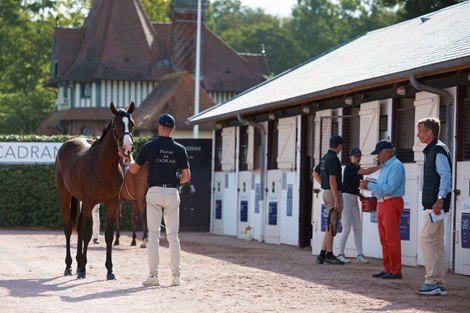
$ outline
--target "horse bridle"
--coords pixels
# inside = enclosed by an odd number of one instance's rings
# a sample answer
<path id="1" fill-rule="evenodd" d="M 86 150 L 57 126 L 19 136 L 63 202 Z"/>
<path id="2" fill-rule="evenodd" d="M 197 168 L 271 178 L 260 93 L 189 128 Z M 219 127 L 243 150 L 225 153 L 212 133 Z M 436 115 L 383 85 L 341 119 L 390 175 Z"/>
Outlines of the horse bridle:
<path id="1" fill-rule="evenodd" d="M 112 122 L 113 134 L 117 144 L 119 150 L 122 150 L 123 148 L 124 143 L 121 144 L 121 139 L 123 142 L 123 139 L 125 135 L 129 135 L 131 137 L 132 143 L 133 141 L 133 137 L 132 133 L 128 132 L 128 131 L 123 133 L 121 137 L 119 137 L 116 133 L 114 121 L 115 121 L 116 115 L 114 118 L 113 116 Z M 131 114 L 127 112 L 123 112 L 121 113 L 123 117 L 131 118 Z M 131 153 L 134 149 L 134 148 L 132 145 L 132 148 Z"/>

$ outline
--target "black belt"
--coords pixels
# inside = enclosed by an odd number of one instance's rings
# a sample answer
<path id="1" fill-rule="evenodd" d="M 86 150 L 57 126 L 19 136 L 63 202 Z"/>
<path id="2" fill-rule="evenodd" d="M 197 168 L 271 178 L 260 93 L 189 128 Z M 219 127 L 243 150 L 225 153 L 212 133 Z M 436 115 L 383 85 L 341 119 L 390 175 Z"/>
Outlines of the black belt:
<path id="1" fill-rule="evenodd" d="M 156 184 L 149 186 L 152 187 L 156 187 L 171 188 L 177 188 L 179 187 L 175 184 Z"/>

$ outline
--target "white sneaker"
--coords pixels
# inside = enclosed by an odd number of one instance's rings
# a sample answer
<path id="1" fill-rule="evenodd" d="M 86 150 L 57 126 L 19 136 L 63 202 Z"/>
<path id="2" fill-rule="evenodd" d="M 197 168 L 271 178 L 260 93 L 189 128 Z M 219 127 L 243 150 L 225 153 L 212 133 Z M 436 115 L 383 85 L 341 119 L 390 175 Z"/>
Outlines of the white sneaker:
<path id="1" fill-rule="evenodd" d="M 171 286 L 180 286 L 182 285 L 182 281 L 180 276 L 173 276 L 173 277 L 172 281 Z"/>
<path id="2" fill-rule="evenodd" d="M 158 277 L 153 275 L 149 275 L 147 279 L 143 283 L 142 281 L 142 285 L 147 287 L 152 286 L 160 286 L 160 285 Z"/>
<path id="3" fill-rule="evenodd" d="M 346 258 L 343 254 L 339 254 L 337 257 L 338 260 L 344 263 L 350 263 L 351 261 Z"/>
<path id="4" fill-rule="evenodd" d="M 357 256 L 357 261 L 361 263 L 368 263 L 368 260 L 364 257 L 365 256 L 361 254 Z"/>

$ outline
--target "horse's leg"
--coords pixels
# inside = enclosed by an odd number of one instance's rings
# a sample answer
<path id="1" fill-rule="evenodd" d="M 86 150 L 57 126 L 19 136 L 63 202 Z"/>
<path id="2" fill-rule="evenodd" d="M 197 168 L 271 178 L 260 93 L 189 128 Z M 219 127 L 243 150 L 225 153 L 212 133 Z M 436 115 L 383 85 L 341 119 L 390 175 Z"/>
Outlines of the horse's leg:
<path id="1" fill-rule="evenodd" d="M 131 216 L 132 232 L 133 230 L 132 237 L 131 246 L 136 246 L 136 226 L 137 208 L 137 204 L 135 200 L 131 200 Z"/>
<path id="2" fill-rule="evenodd" d="M 61 190 L 60 194 L 61 210 L 64 220 L 64 233 L 66 240 L 66 256 L 65 260 L 66 266 L 64 273 L 64 276 L 72 276 L 72 271 L 71 267 L 72 263 L 72 260 L 70 248 L 70 241 L 72 232 L 73 224 L 71 215 L 71 210 L 73 205 L 72 198 L 71 194 L 65 190 Z"/>
<path id="3" fill-rule="evenodd" d="M 120 236 L 120 222 L 122 215 L 121 217 L 122 209 L 122 204 L 120 201 L 118 208 L 118 213 L 116 216 L 116 232 L 115 237 L 114 246 L 116 246 L 120 245 L 120 240 L 119 242 Z"/>
<path id="4" fill-rule="evenodd" d="M 145 200 L 143 199 L 138 199 L 137 201 L 137 205 L 140 213 L 142 222 L 143 234 L 141 248 L 146 248 L 147 240 L 148 236 L 148 232 L 146 214 L 146 207 Z"/>
<path id="5" fill-rule="evenodd" d="M 119 213 L 119 209 L 120 203 L 119 197 L 114 198 L 116 199 L 110 201 L 106 203 L 106 228 L 105 232 L 106 250 L 106 260 L 105 264 L 107 269 L 107 280 L 114 280 L 117 278 L 113 272 L 112 253 L 113 230 L 113 224 L 117 217 Z"/>
<path id="6" fill-rule="evenodd" d="M 87 251 L 89 242 L 90 242 L 92 235 L 92 223 L 93 223 L 91 214 L 94 204 L 83 203 L 82 210 L 79 220 L 79 227 L 78 231 L 79 243 L 77 248 L 80 253 L 77 253 L 77 261 L 78 265 L 77 270 L 77 279 L 86 278 Z"/>

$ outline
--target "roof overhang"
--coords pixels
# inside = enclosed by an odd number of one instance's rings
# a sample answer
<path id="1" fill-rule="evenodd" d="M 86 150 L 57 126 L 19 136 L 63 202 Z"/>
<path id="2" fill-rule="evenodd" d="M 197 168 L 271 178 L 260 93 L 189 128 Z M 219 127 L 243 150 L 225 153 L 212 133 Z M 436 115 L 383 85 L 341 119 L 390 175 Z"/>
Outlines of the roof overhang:
<path id="1" fill-rule="evenodd" d="M 416 92 L 409 82 L 410 76 L 414 76 L 424 83 L 439 88 L 444 88 L 456 85 L 469 84 L 470 56 L 467 57 L 421 67 L 384 76 L 335 87 L 271 103 L 255 103 L 249 108 L 231 111 L 226 113 L 205 118 L 204 114 L 239 97 L 249 97 L 251 92 L 257 88 L 263 88 L 264 85 L 269 84 L 272 80 L 263 83 L 247 91 L 228 101 L 189 118 L 186 123 L 191 126 L 208 122 L 223 122 L 223 124 L 239 124 L 237 117 L 238 113 L 255 121 L 264 121 L 268 119 L 269 113 L 274 113 L 280 117 L 294 116 L 306 111 L 313 112 L 317 110 L 347 106 L 344 99 L 351 96 L 354 104 L 376 100 L 385 99 L 399 96 L 396 92 L 396 88 L 404 85 L 408 86 L 406 97 Z"/>

